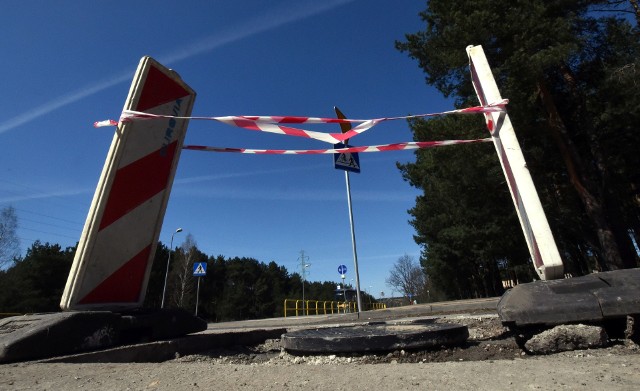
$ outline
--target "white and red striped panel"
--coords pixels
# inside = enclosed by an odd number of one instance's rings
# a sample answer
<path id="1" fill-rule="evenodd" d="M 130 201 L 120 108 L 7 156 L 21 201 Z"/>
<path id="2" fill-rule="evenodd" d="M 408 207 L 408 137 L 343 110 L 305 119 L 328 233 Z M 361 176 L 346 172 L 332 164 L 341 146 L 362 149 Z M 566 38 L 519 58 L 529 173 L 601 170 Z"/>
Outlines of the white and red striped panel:
<path id="1" fill-rule="evenodd" d="M 549 280 L 563 278 L 563 264 L 550 228 L 518 141 L 509 117 L 506 112 L 484 112 L 488 129 L 491 133 L 498 156 L 503 169 L 528 247 L 536 271 L 541 279 Z M 486 106 L 493 102 L 497 102 L 502 100 L 501 96 L 483 50 L 481 46 L 470 46 L 466 48 L 469 56 L 473 85 L 482 106 Z"/>
<path id="2" fill-rule="evenodd" d="M 61 308 L 67 310 L 100 308 L 105 309 L 134 308 L 142 305 L 159 235 L 176 169 L 189 120 L 177 118 L 163 118 L 152 121 L 123 122 L 119 124 L 104 166 L 79 244 L 61 302 Z M 138 66 L 124 109 L 178 117 L 190 117 L 196 93 L 174 72 L 167 69 L 149 57 L 144 57 Z"/>

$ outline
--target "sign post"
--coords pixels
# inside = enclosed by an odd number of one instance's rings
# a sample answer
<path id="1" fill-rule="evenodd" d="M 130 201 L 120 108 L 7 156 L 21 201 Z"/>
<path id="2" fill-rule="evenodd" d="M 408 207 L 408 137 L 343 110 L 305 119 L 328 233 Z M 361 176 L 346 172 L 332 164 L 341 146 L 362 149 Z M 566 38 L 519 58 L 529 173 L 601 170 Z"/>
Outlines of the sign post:
<path id="1" fill-rule="evenodd" d="M 198 314 L 199 296 L 199 291 L 200 281 L 201 277 L 206 276 L 206 272 L 207 264 L 204 262 L 198 262 L 193 264 L 193 276 L 194 276 L 198 277 L 197 284 L 197 292 L 196 299 L 195 316 L 199 315 Z"/>
<path id="2" fill-rule="evenodd" d="M 345 172 L 345 176 L 349 214 L 351 232 L 353 256 L 354 260 L 354 268 L 356 279 L 357 313 L 359 318 L 361 306 L 361 299 L 359 275 L 354 224 L 350 188 L 349 171 L 360 173 L 360 167 L 358 153 L 347 154 L 340 154 L 334 155 L 335 169 L 343 169 Z M 352 128 L 350 123 L 341 123 L 340 126 L 343 133 L 348 131 Z M 334 107 L 336 114 L 339 119 L 344 119 L 347 117 L 336 107 Z M 348 145 L 348 138 L 345 142 L 345 145 Z M 344 162 L 340 164 L 339 162 Z"/>
<path id="3" fill-rule="evenodd" d="M 341 275 L 343 292 L 344 302 L 344 311 L 346 314 L 347 308 L 346 287 L 345 282 L 347 268 L 345 265 L 339 265 L 338 270 L 339 274 Z"/>

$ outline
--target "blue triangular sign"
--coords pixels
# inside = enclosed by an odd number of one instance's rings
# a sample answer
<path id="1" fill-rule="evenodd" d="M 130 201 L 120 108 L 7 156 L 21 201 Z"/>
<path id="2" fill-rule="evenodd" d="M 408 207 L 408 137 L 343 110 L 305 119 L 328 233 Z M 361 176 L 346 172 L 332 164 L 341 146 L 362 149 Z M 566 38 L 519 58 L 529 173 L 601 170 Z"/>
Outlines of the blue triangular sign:
<path id="1" fill-rule="evenodd" d="M 193 265 L 193 275 L 196 276 L 205 276 L 206 274 L 206 263 L 202 262 L 198 262 Z"/>

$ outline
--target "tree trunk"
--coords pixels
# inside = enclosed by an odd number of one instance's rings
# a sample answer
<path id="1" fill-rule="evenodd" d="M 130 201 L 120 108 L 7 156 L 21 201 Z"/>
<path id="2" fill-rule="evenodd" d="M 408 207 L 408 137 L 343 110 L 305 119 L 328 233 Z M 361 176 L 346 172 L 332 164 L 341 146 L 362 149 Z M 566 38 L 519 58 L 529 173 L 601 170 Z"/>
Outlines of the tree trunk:
<path id="1" fill-rule="evenodd" d="M 558 111 L 553 98 L 550 93 L 542 76 L 538 81 L 539 96 L 548 114 L 548 122 L 551 134 L 559 150 L 568 172 L 569 178 L 584 206 L 586 213 L 596 230 L 596 234 L 600 245 L 603 259 L 600 266 L 602 270 L 616 270 L 624 267 L 615 237 L 604 212 L 602 198 L 595 195 L 589 188 L 594 189 L 589 184 L 584 167 L 574 145 L 568 136 L 565 124 Z"/>
<path id="2" fill-rule="evenodd" d="M 636 254 L 626 228 L 623 217 L 624 211 L 620 209 L 619 200 L 611 198 L 608 192 L 610 181 L 610 174 L 603 151 L 601 144 L 600 135 L 592 126 L 586 125 L 585 130 L 589 140 L 589 148 L 595 168 L 599 177 L 597 181 L 590 182 L 590 189 L 597 189 L 597 198 L 602 206 L 603 214 L 607 219 L 612 234 L 616 242 L 621 261 L 620 268 L 631 268 L 636 266 Z M 576 78 L 570 68 L 565 65 L 561 65 L 560 71 L 571 93 L 572 99 L 577 105 L 572 116 L 576 121 L 584 115 L 584 109 L 585 105 L 583 96 L 579 94 Z"/>

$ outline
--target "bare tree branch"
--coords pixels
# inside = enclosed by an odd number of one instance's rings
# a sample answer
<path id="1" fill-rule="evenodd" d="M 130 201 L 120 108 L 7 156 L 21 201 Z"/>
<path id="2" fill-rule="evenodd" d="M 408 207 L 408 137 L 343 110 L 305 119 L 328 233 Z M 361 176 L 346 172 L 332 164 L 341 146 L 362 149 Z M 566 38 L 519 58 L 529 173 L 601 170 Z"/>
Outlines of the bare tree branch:
<path id="1" fill-rule="evenodd" d="M 18 224 L 17 216 L 14 208 L 10 206 L 3 208 L 0 212 L 0 269 L 11 263 L 19 254 L 19 241 L 16 235 Z"/>
<path id="2" fill-rule="evenodd" d="M 410 256 L 406 254 L 399 258 L 392 268 L 389 276 L 385 281 L 387 285 L 395 290 L 402 292 L 404 296 L 408 296 L 415 297 L 419 295 L 424 291 L 426 284 L 426 276 L 419 264 Z"/>
<path id="3" fill-rule="evenodd" d="M 176 256 L 175 289 L 172 296 L 174 304 L 178 307 L 185 308 L 189 302 L 190 297 L 193 296 L 194 288 L 193 265 L 197 256 L 197 246 L 192 234 L 188 234 L 185 239 L 185 240 Z"/>

